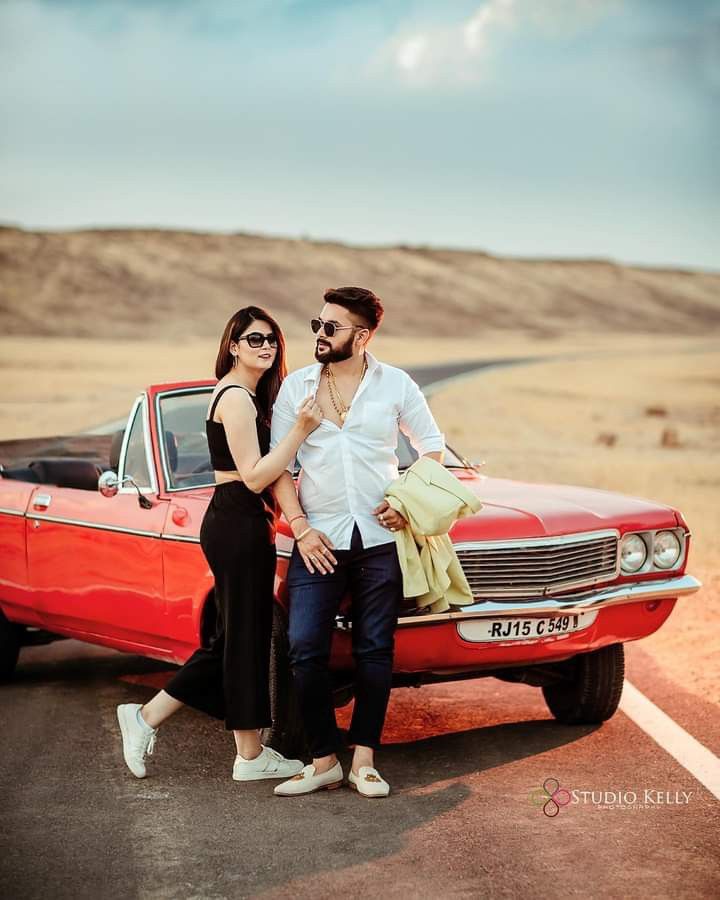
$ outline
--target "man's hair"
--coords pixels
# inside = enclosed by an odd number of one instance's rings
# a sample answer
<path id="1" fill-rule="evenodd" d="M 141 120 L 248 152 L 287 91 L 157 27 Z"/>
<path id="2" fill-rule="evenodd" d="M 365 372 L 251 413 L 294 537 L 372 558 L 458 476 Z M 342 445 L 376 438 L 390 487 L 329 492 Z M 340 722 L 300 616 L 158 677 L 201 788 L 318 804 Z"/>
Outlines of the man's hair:
<path id="1" fill-rule="evenodd" d="M 381 300 L 371 290 L 352 286 L 347 286 L 333 289 L 327 289 L 324 294 L 324 302 L 342 306 L 361 320 L 365 326 L 374 332 L 379 326 L 385 312 Z"/>

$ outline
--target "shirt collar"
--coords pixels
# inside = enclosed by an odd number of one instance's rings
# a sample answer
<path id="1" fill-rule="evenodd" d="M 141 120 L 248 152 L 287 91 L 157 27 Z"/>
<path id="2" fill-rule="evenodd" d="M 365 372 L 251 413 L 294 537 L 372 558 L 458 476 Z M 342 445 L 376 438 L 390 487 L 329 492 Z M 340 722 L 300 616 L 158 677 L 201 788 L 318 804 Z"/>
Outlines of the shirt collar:
<path id="1" fill-rule="evenodd" d="M 313 383 L 315 386 L 319 380 L 323 365 L 323 363 L 317 362 L 309 368 L 304 378 L 304 383 Z M 381 363 L 366 349 L 365 353 L 368 365 L 368 375 L 372 375 L 375 370 L 381 369 Z"/>

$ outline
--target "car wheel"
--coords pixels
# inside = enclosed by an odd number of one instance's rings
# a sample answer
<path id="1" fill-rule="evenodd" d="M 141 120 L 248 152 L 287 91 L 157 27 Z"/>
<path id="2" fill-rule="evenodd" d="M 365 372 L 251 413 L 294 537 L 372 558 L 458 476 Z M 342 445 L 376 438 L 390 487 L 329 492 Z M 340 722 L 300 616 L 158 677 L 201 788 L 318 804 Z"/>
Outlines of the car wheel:
<path id="1" fill-rule="evenodd" d="M 270 659 L 270 691 L 272 727 L 263 730 L 261 737 L 262 743 L 270 746 L 289 757 L 301 757 L 306 755 L 308 749 L 306 735 L 294 686 L 289 658 L 289 649 L 287 616 L 280 604 L 274 603 Z"/>
<path id="2" fill-rule="evenodd" d="M 564 724 L 592 724 L 606 721 L 615 713 L 621 696 L 624 680 L 624 649 L 622 644 L 614 644 L 588 653 L 579 655 L 567 663 L 563 680 L 541 688 L 548 707 L 555 718 Z"/>
<path id="3" fill-rule="evenodd" d="M 0 681 L 8 681 L 12 676 L 16 666 L 22 641 L 24 626 L 9 621 L 0 610 Z"/>

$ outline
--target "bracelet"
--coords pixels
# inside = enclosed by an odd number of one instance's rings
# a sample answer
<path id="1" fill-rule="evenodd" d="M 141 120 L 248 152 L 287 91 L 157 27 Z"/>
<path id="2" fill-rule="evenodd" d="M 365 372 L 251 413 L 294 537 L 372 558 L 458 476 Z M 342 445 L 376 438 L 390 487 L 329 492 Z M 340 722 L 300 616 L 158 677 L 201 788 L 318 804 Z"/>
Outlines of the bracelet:
<path id="1" fill-rule="evenodd" d="M 298 541 L 305 537 L 309 532 L 313 530 L 313 528 L 312 527 L 308 527 L 305 531 L 302 532 L 299 536 L 294 539 Z"/>
<path id="2" fill-rule="evenodd" d="M 305 516 L 304 512 L 293 517 L 288 520 L 288 524 L 292 524 L 293 521 L 300 518 L 306 518 L 306 514 Z"/>

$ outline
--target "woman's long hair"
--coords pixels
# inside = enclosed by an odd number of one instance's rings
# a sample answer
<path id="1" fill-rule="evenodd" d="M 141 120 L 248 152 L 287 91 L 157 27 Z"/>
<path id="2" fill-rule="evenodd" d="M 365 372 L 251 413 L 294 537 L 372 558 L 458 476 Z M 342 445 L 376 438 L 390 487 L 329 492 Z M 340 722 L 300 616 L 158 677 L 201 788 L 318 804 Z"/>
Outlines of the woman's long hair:
<path id="1" fill-rule="evenodd" d="M 287 373 L 285 340 L 279 325 L 264 309 L 254 306 L 248 306 L 237 311 L 227 323 L 222 336 L 215 366 L 215 375 L 218 380 L 233 369 L 233 359 L 230 349 L 230 342 L 236 342 L 253 321 L 260 320 L 269 323 L 277 339 L 277 352 L 271 368 L 261 376 L 256 389 L 256 393 L 259 409 L 269 423 L 272 409 L 281 384 Z"/>

